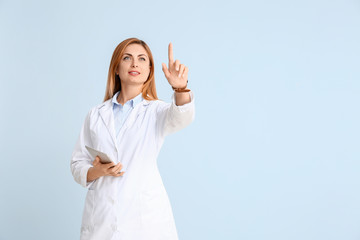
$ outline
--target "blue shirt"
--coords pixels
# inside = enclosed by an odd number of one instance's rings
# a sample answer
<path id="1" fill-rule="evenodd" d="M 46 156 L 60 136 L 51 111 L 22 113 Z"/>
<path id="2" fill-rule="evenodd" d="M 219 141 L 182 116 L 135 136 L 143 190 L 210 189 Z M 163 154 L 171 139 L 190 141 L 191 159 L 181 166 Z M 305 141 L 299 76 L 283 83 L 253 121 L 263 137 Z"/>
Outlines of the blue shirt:
<path id="1" fill-rule="evenodd" d="M 141 93 L 132 99 L 129 100 L 123 105 L 117 102 L 117 98 L 120 92 L 119 90 L 113 97 L 112 99 L 113 107 L 114 118 L 115 130 L 116 138 L 121 128 L 134 107 L 143 100 L 142 93 Z"/>

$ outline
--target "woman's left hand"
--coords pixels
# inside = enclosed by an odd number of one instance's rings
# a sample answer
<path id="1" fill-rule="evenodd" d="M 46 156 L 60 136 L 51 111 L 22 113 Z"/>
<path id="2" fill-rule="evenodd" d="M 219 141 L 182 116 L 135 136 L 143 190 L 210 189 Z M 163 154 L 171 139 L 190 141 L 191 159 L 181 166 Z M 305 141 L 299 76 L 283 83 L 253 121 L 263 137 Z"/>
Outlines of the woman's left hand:
<path id="1" fill-rule="evenodd" d="M 168 49 L 169 64 L 169 68 L 167 68 L 166 64 L 162 62 L 162 69 L 170 85 L 175 88 L 185 88 L 187 85 L 188 76 L 188 72 L 189 68 L 182 64 L 181 65 L 179 60 L 174 61 L 173 56 L 173 50 L 172 43 L 170 43 Z"/>

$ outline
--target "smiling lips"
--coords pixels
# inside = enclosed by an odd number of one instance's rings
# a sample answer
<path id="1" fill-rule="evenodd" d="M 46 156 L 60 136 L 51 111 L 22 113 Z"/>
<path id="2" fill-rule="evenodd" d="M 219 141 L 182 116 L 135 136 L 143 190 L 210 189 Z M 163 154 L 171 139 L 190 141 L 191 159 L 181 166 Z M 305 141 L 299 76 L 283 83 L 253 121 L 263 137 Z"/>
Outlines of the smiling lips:
<path id="1" fill-rule="evenodd" d="M 129 74 L 133 76 L 136 76 L 140 74 L 138 71 L 130 71 Z"/>

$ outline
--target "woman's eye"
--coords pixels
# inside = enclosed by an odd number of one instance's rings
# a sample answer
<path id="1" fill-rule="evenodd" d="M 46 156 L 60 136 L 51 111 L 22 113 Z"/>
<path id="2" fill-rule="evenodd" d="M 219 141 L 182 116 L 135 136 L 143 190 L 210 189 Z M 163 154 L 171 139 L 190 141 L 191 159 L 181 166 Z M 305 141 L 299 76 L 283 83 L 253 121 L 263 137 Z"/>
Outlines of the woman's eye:
<path id="1" fill-rule="evenodd" d="M 130 57 L 127 56 L 122 59 L 125 60 Z"/>
<path id="2" fill-rule="evenodd" d="M 147 59 L 143 58 L 139 58 L 145 61 Z"/>

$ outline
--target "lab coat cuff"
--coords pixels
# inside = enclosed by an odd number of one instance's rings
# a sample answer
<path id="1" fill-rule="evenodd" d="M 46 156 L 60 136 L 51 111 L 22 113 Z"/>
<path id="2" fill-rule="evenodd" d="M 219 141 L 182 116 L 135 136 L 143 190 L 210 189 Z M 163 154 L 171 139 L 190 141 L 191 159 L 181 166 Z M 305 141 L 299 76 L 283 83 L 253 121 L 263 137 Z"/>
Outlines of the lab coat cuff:
<path id="1" fill-rule="evenodd" d="M 194 102 L 194 95 L 192 91 L 187 92 L 190 94 L 190 102 L 179 106 L 177 104 L 176 106 L 175 95 L 175 91 L 172 96 L 172 101 L 173 105 L 175 108 L 176 109 L 180 112 L 186 112 L 193 108 Z"/>
<path id="2" fill-rule="evenodd" d="M 87 176 L 88 170 L 93 166 L 91 165 L 87 165 L 83 167 L 81 171 L 81 185 L 86 188 L 90 188 L 92 184 L 93 184 L 95 180 L 91 181 L 92 182 L 87 182 Z"/>

